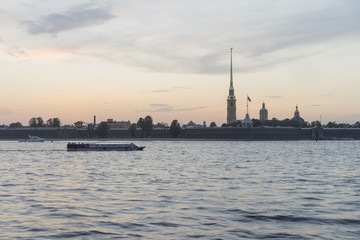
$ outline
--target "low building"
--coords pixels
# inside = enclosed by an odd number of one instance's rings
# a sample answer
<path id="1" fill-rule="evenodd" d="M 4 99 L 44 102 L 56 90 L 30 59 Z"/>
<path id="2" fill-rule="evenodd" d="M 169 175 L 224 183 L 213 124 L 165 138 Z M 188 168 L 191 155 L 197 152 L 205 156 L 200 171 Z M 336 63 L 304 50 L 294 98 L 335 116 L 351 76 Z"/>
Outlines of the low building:
<path id="1" fill-rule="evenodd" d="M 244 119 L 244 120 L 241 121 L 242 125 L 242 128 L 251 128 L 253 127 L 253 123 L 248 113 L 247 113 Z"/>
<path id="2" fill-rule="evenodd" d="M 204 123 L 203 125 L 194 123 L 195 122 L 191 121 L 187 124 L 183 124 L 182 127 L 186 129 L 191 128 L 205 128 Z"/>
<path id="3" fill-rule="evenodd" d="M 126 129 L 130 128 L 131 124 L 132 123 L 128 120 L 129 121 L 115 121 L 112 119 L 108 119 L 106 123 L 107 123 L 110 128 L 110 129 L 121 128 L 128 128 Z"/>

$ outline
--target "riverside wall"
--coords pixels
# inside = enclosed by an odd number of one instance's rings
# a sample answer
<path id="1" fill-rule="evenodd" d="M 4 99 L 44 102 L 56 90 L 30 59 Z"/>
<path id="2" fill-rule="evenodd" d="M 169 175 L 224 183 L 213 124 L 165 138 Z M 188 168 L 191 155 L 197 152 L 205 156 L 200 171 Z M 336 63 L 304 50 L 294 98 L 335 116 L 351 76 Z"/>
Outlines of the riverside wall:
<path id="1" fill-rule="evenodd" d="M 296 128 L 267 127 L 263 128 L 202 128 L 182 129 L 178 138 L 189 139 L 218 140 L 308 140 L 315 139 L 314 134 L 314 130 L 310 128 Z M 87 130 L 72 128 L 17 128 L 13 129 L 0 129 L 0 139 L 5 140 L 11 140 L 26 139 L 29 135 L 33 135 L 48 139 L 84 139 L 95 138 L 95 134 Z M 320 140 L 321 139 L 353 139 L 360 140 L 360 128 L 354 129 L 337 129 L 323 128 Z M 107 138 L 118 139 L 122 139 L 131 138 L 130 132 L 126 129 L 113 129 L 108 132 Z M 149 138 L 171 138 L 169 130 L 159 129 L 154 129 L 150 134 Z M 144 138 L 140 130 L 136 130 L 136 138 Z"/>

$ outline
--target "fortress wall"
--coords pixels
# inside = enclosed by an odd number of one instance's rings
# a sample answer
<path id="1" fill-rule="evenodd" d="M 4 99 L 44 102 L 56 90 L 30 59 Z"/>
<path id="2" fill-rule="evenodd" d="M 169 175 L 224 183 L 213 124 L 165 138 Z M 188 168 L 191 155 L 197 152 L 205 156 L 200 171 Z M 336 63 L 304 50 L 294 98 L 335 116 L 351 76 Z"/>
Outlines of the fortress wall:
<path id="1" fill-rule="evenodd" d="M 15 129 L 10 128 L 8 129 L 0 129 L 0 139 L 18 140 L 19 139 L 27 139 L 29 135 L 37 136 L 41 138 L 49 139 L 68 138 L 76 138 L 78 137 L 77 130 L 73 128 L 13 128 Z"/>
<path id="2" fill-rule="evenodd" d="M 299 129 L 301 128 L 196 128 L 192 129 L 182 129 L 179 138 L 192 139 L 214 139 L 247 140 L 308 140 L 312 139 L 312 129 L 308 128 Z M 4 139 L 15 140 L 28 138 L 28 135 L 33 135 L 48 139 L 71 139 L 94 138 L 95 134 L 87 130 L 81 130 L 73 128 L 19 128 L 17 129 L 0 129 L 0 139 Z M 349 138 L 360 140 L 360 129 L 336 129 L 324 128 L 323 133 L 324 139 Z M 128 129 L 114 129 L 109 131 L 107 138 L 130 138 L 131 136 Z M 169 130 L 159 129 L 154 129 L 150 134 L 150 138 L 171 138 Z M 140 130 L 136 130 L 136 137 L 140 138 L 143 137 Z"/>
<path id="3" fill-rule="evenodd" d="M 360 128 L 324 128 L 323 131 L 324 139 L 331 138 L 352 138 L 358 140 L 360 140 Z"/>
<path id="4" fill-rule="evenodd" d="M 220 139 L 227 139 L 250 140 L 302 140 L 311 139 L 311 129 L 289 128 L 204 128 L 202 129 L 186 129 L 182 130 L 181 137 L 186 138 L 195 138 Z"/>

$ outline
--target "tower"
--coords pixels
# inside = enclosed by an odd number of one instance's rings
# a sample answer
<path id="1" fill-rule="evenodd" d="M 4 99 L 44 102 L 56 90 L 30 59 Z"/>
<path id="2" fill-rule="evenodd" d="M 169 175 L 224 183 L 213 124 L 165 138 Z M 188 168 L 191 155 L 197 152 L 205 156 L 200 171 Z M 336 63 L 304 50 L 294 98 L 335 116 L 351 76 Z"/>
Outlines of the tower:
<path id="1" fill-rule="evenodd" d="M 297 104 L 296 106 L 296 109 L 294 113 L 294 118 L 292 119 L 296 120 L 300 119 L 300 115 Z"/>
<path id="2" fill-rule="evenodd" d="M 264 122 L 268 120 L 268 111 L 265 107 L 265 103 L 263 101 L 262 105 L 262 109 L 260 109 L 259 114 L 260 114 L 259 118 L 261 122 Z"/>
<path id="3" fill-rule="evenodd" d="M 236 98 L 234 94 L 233 80 L 232 61 L 232 47 L 230 50 L 230 81 L 229 94 L 227 98 L 227 124 L 230 124 L 236 122 Z"/>
<path id="4" fill-rule="evenodd" d="M 301 124 L 305 122 L 305 121 L 302 117 L 301 119 L 300 113 L 298 109 L 298 107 L 296 104 L 296 109 L 294 113 L 294 116 L 291 120 L 298 122 L 300 123 L 298 124 Z"/>

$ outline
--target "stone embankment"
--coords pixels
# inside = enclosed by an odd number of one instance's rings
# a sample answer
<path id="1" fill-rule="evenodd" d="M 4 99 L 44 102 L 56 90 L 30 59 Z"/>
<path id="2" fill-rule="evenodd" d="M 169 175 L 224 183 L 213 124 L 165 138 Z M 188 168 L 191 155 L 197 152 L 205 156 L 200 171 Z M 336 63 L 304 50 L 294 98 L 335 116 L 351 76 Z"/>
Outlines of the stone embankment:
<path id="1" fill-rule="evenodd" d="M 320 128 L 316 129 L 308 128 L 293 128 L 271 127 L 266 127 L 262 128 L 204 128 L 182 129 L 178 138 L 189 139 L 218 140 L 301 140 L 324 139 L 351 139 L 360 140 L 360 128 L 354 129 L 340 129 Z M 24 139 L 28 137 L 28 135 L 32 135 L 47 139 L 82 139 L 95 138 L 95 133 L 84 129 L 68 128 L 25 128 L 5 129 L 0 129 L 0 139 L 5 140 L 13 140 Z M 107 138 L 121 139 L 124 138 L 131 138 L 130 132 L 126 129 L 113 129 L 109 131 Z M 150 134 L 150 138 L 171 138 L 169 129 L 154 129 Z M 140 130 L 136 130 L 136 138 L 141 138 L 143 137 Z"/>

